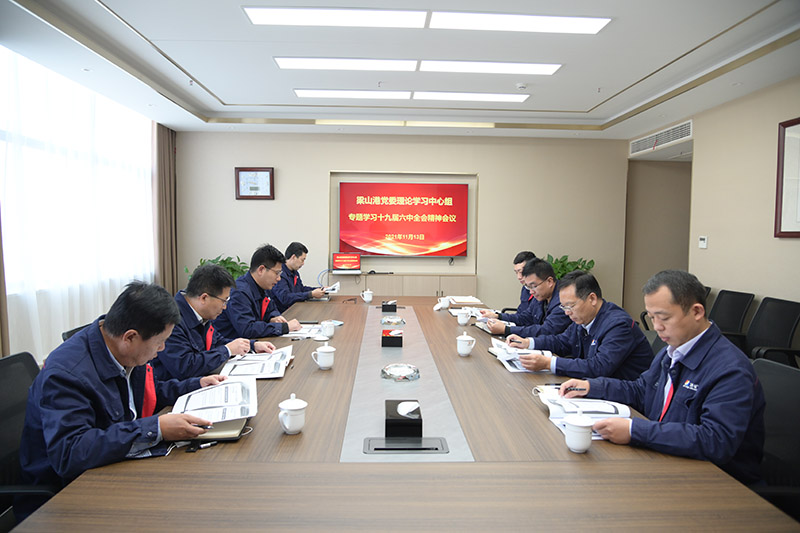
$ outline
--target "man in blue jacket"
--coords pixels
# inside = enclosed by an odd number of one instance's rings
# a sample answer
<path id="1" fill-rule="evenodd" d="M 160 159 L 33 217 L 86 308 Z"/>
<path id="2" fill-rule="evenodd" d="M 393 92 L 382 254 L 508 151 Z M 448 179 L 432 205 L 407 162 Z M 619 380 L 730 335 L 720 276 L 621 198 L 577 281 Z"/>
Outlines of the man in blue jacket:
<path id="1" fill-rule="evenodd" d="M 519 337 L 531 337 L 539 335 L 556 335 L 566 330 L 572 322 L 561 308 L 559 294 L 560 285 L 556 278 L 552 265 L 546 261 L 538 258 L 534 258 L 526 263 L 522 271 L 523 281 L 530 294 L 543 306 L 544 311 L 533 323 L 526 325 L 509 326 L 497 321 L 489 320 L 489 326 L 494 334 L 496 330 L 505 335 L 515 335 Z M 503 328 L 496 328 L 499 323 Z"/>
<path id="2" fill-rule="evenodd" d="M 272 352 L 275 346 L 268 342 L 256 342 L 243 338 L 230 338 L 212 322 L 227 306 L 234 281 L 229 272 L 219 265 L 209 263 L 205 263 L 194 270 L 185 291 L 179 291 L 174 298 L 180 311 L 182 320 L 175 328 L 165 343 L 164 347 L 152 364 L 156 376 L 160 379 L 184 379 L 209 373 L 220 367 L 232 356 L 244 354 L 251 351 L 266 353 Z"/>
<path id="3" fill-rule="evenodd" d="M 498 313 L 492 310 L 486 309 L 479 310 L 483 317 L 495 320 L 489 323 L 490 331 L 495 334 L 503 334 L 505 325 L 502 321 L 513 322 L 518 326 L 522 326 L 541 322 L 544 314 L 544 308 L 540 301 L 536 300 L 531 292 L 525 285 L 522 272 L 526 264 L 530 261 L 537 258 L 532 251 L 521 251 L 514 258 L 513 262 L 514 272 L 518 280 L 522 285 L 520 297 L 520 302 L 515 313 Z"/>
<path id="4" fill-rule="evenodd" d="M 251 339 L 282 335 L 302 328 L 297 319 L 288 320 L 280 314 L 276 306 L 276 297 L 272 289 L 280 278 L 285 259 L 283 254 L 273 246 L 266 244 L 255 251 L 251 259 L 250 270 L 236 280 L 236 288 L 231 294 L 230 302 L 219 318 L 215 321 L 215 325 L 224 336 L 239 336 Z"/>
<path id="5" fill-rule="evenodd" d="M 205 432 L 200 426 L 210 424 L 206 420 L 187 414 L 169 414 L 154 416 L 162 407 L 173 404 L 179 396 L 201 387 L 216 384 L 225 378 L 220 376 L 164 381 L 155 380 L 148 362 L 153 358 L 180 319 L 180 314 L 170 294 L 162 287 L 134 281 L 127 286 L 107 313 L 54 349 L 30 389 L 20 450 L 22 478 L 24 482 L 62 488 L 88 469 L 134 457 L 163 454 L 164 445 L 153 448 L 163 441 L 192 439 Z M 20 521 L 42 504 L 43 500 L 36 497 L 19 497 L 15 503 L 16 515 Z"/>
<path id="6" fill-rule="evenodd" d="M 299 242 L 292 242 L 287 248 L 280 278 L 273 291 L 278 312 L 282 313 L 296 302 L 305 301 L 311 298 L 322 298 L 325 294 L 324 288 L 305 286 L 300 278 L 299 271 L 306 261 L 308 250 L 306 246 Z"/>
<path id="7" fill-rule="evenodd" d="M 603 300 L 600 287 L 594 276 L 587 272 L 575 271 L 562 277 L 559 288 L 560 306 L 573 322 L 564 332 L 556 335 L 542 335 L 525 339 L 515 335 L 510 335 L 506 342 L 515 347 L 550 351 L 559 355 L 550 356 L 539 354 L 520 354 L 520 362 L 526 368 L 534 371 L 549 370 L 555 374 L 576 377 L 590 377 L 609 376 L 624 379 L 636 379 L 650 364 L 654 355 L 650 345 L 637 325 L 627 312 L 610 302 Z"/>
<path id="8" fill-rule="evenodd" d="M 616 418 L 600 420 L 593 427 L 603 438 L 618 444 L 634 444 L 671 454 L 711 461 L 746 485 L 759 481 L 764 439 L 764 393 L 751 364 L 744 354 L 722 335 L 717 326 L 706 318 L 705 288 L 697 278 L 688 272 L 671 270 L 658 272 L 643 287 L 645 307 L 660 338 L 669 345 L 658 353 L 649 369 L 637 379 L 631 381 L 603 378 L 584 380 L 569 380 L 562 385 L 561 394 L 567 397 L 585 396 L 626 403 L 645 415 L 647 419 Z"/>

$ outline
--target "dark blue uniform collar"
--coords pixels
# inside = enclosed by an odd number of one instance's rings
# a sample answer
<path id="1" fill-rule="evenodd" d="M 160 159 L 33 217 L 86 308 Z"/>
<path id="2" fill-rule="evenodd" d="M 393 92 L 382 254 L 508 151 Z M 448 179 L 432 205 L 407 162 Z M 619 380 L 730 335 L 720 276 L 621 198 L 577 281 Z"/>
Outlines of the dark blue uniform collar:
<path id="1" fill-rule="evenodd" d="M 119 370 L 109 358 L 113 356 L 107 346 L 104 338 L 100 329 L 100 323 L 106 316 L 102 315 L 89 326 L 87 334 L 89 347 L 89 354 L 97 370 L 98 376 L 104 381 L 121 376 Z"/>
<path id="2" fill-rule="evenodd" d="M 721 333 L 718 327 L 712 323 L 708 329 L 701 336 L 688 354 L 682 359 L 680 363 L 691 370 L 696 370 L 702 363 L 708 354 L 711 348 L 721 337 Z M 668 362 L 670 361 L 669 357 L 665 356 L 665 360 Z"/>

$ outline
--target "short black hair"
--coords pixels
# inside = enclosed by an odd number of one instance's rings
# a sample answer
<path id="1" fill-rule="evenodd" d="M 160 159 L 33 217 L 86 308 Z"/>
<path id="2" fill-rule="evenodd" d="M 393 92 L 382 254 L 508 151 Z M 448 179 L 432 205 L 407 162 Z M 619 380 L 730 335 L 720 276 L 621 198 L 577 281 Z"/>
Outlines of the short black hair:
<path id="1" fill-rule="evenodd" d="M 288 259 L 294 256 L 299 257 L 303 255 L 308 253 L 308 248 L 303 244 L 299 242 L 291 242 L 287 248 L 285 254 L 285 258 Z"/>
<path id="2" fill-rule="evenodd" d="M 514 259 L 513 264 L 526 263 L 531 260 L 536 258 L 536 256 L 533 252 L 529 251 L 522 251 L 517 253 Z"/>
<path id="3" fill-rule="evenodd" d="M 188 296 L 194 297 L 198 297 L 205 293 L 214 296 L 219 296 L 225 288 L 234 286 L 235 282 L 231 274 L 223 267 L 217 264 L 206 262 L 194 270 L 185 291 Z"/>
<path id="4" fill-rule="evenodd" d="M 559 291 L 574 285 L 576 296 L 582 300 L 585 300 L 593 292 L 598 298 L 602 298 L 602 291 L 597 280 L 591 273 L 579 270 L 577 270 L 564 275 L 559 281 Z"/>
<path id="5" fill-rule="evenodd" d="M 555 282 L 556 278 L 555 273 L 551 264 L 546 261 L 539 258 L 534 258 L 534 259 L 527 261 L 522 271 L 522 276 L 526 277 L 534 273 L 540 280 L 544 281 L 550 277 L 552 277 Z"/>
<path id="6" fill-rule="evenodd" d="M 251 258 L 250 268 L 250 272 L 254 272 L 262 265 L 268 269 L 272 269 L 278 263 L 282 264 L 286 262 L 286 259 L 282 253 L 275 247 L 269 244 L 265 244 L 258 248 L 253 254 Z"/>
<path id="7" fill-rule="evenodd" d="M 178 307 L 172 295 L 161 286 L 140 281 L 134 281 L 128 284 L 112 305 L 105 317 L 102 328 L 110 335 L 114 337 L 119 337 L 129 330 L 136 330 L 145 341 L 163 332 L 169 324 L 177 325 L 181 319 Z"/>
<path id="8" fill-rule="evenodd" d="M 663 270 L 652 276 L 645 284 L 642 290 L 645 295 L 656 293 L 663 286 L 667 287 L 672 295 L 672 301 L 681 307 L 685 314 L 696 303 L 700 303 L 706 310 L 706 291 L 704 286 L 696 276 L 686 271 L 678 270 Z"/>

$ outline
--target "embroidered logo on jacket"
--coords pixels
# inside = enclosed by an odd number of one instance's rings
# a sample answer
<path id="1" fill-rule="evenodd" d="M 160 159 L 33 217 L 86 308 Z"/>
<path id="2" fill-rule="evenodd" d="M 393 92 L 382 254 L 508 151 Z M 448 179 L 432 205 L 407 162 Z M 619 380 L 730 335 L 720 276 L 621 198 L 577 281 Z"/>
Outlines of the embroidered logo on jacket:
<path id="1" fill-rule="evenodd" d="M 683 383 L 683 388 L 696 392 L 698 389 L 698 385 L 694 383 L 693 383 L 688 379 Z"/>

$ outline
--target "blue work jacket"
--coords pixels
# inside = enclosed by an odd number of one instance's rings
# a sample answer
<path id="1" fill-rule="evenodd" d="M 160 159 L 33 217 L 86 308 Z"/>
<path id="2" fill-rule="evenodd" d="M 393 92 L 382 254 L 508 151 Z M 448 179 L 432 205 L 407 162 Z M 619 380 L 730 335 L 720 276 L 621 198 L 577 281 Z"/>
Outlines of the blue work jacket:
<path id="1" fill-rule="evenodd" d="M 224 335 L 237 338 L 241 337 L 251 339 L 283 335 L 289 331 L 288 324 L 269 322 L 270 318 L 281 315 L 276 306 L 274 293 L 261 288 L 249 272 L 236 279 L 236 288 L 232 291 L 227 307 L 214 322 L 215 327 Z M 261 316 L 263 298 L 270 298 L 263 320 Z"/>
<path id="2" fill-rule="evenodd" d="M 175 326 L 172 333 L 165 343 L 165 347 L 151 363 L 157 378 L 162 379 L 185 379 L 191 377 L 208 375 L 221 366 L 229 359 L 230 353 L 226 346 L 232 339 L 223 334 L 216 327 L 212 337 L 211 350 L 206 350 L 205 326 L 197 317 L 194 311 L 186 300 L 184 291 L 179 291 L 175 297 L 181 316 L 181 322 Z"/>
<path id="3" fill-rule="evenodd" d="M 134 367 L 130 377 L 136 411 L 136 420 L 129 406 L 129 395 L 126 380 L 112 360 L 99 327 L 101 317 L 52 351 L 30 388 L 20 449 L 20 462 L 23 482 L 62 488 L 88 469 L 124 460 L 134 444 L 156 443 L 158 434 L 158 416 L 141 418 L 145 384 L 146 366 Z M 159 381 L 156 377 L 154 381 L 156 396 L 155 413 L 167 405 L 173 404 L 178 397 L 200 387 L 199 379 Z M 18 499 L 15 503 L 18 518 L 26 516 L 44 502 L 36 497 Z"/>
<path id="4" fill-rule="evenodd" d="M 292 270 L 284 263 L 282 266 L 281 278 L 272 290 L 278 311 L 282 313 L 296 302 L 308 300 L 311 296 L 311 292 L 318 287 L 310 287 L 304 285 L 298 271 Z"/>
<path id="5" fill-rule="evenodd" d="M 665 348 L 658 353 L 649 369 L 632 382 L 606 378 L 590 379 L 589 396 L 628 404 L 646 416 L 648 420 L 634 418 L 631 427 L 631 443 L 666 453 L 710 461 L 747 485 L 760 480 L 760 467 L 764 443 L 764 418 L 765 400 L 762 387 L 748 358 L 721 334 L 717 326 L 712 324 L 681 362 L 676 363 L 672 370 L 674 389 L 673 397 L 662 421 L 658 422 L 664 404 L 666 383 L 671 361 Z"/>
<path id="6" fill-rule="evenodd" d="M 535 321 L 527 325 L 520 326 L 520 324 L 506 328 L 506 334 L 516 334 L 522 337 L 533 337 L 541 335 L 556 335 L 562 333 L 573 323 L 560 307 L 559 286 L 557 282 L 550 300 L 543 312 L 537 317 Z M 544 302 L 537 302 L 542 307 L 544 307 Z"/>
<path id="7" fill-rule="evenodd" d="M 592 324 L 588 337 L 583 326 L 573 322 L 565 331 L 557 335 L 534 336 L 534 348 L 538 350 L 549 350 L 559 356 L 556 362 L 556 374 L 582 378 L 606 376 L 622 379 L 635 379 L 650 366 L 654 356 L 649 343 L 635 322 L 628 313 L 613 303 L 604 301 Z"/>
<path id="8" fill-rule="evenodd" d="M 543 303 L 533 298 L 529 290 L 523 286 L 521 290 L 520 299 L 520 303 L 515 313 L 499 313 L 498 319 L 506 321 L 513 322 L 518 326 L 523 326 L 531 324 L 540 324 L 544 316 L 544 308 Z"/>

